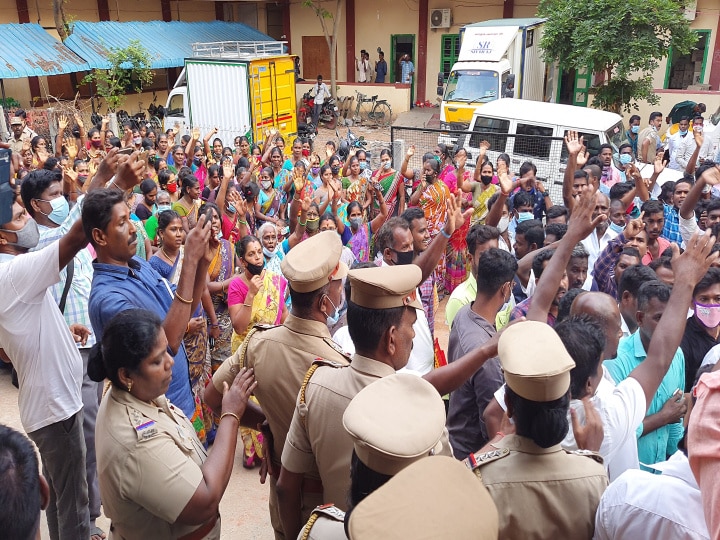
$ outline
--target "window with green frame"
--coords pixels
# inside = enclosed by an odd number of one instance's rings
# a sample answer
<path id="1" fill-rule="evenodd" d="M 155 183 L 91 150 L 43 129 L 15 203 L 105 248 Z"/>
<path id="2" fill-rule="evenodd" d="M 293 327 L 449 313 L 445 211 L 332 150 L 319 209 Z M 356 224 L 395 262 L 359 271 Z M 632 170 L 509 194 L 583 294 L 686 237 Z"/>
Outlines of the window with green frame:
<path id="1" fill-rule="evenodd" d="M 458 34 L 449 34 L 441 36 L 441 62 L 440 71 L 443 75 L 443 81 L 446 82 L 452 67 L 458 58 L 460 45 L 459 36 Z"/>
<path id="2" fill-rule="evenodd" d="M 708 55 L 711 30 L 694 30 L 698 35 L 698 40 L 694 48 L 690 53 L 683 55 L 676 54 L 672 48 L 669 50 L 664 86 L 665 89 L 687 89 L 688 86 L 693 85 L 703 84 Z"/>

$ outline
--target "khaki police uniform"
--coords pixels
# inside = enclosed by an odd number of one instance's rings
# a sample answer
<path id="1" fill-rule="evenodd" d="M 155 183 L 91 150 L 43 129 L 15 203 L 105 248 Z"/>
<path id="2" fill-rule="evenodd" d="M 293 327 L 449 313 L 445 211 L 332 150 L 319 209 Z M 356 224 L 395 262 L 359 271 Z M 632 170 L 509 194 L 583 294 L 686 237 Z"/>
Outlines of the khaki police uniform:
<path id="1" fill-rule="evenodd" d="M 402 540 L 415 539 L 498 540 L 498 512 L 488 492 L 460 462 L 450 457 L 436 456 L 425 459 L 421 459 L 405 468 L 358 504 L 349 517 L 348 529 L 350 540 Z"/>
<path id="2" fill-rule="evenodd" d="M 11 132 L 8 139 L 8 143 L 12 151 L 16 153 L 20 153 L 25 142 L 28 142 L 37 135 L 30 127 L 26 125 L 20 135 L 20 139 L 15 139 L 14 133 Z M 23 120 L 18 117 L 12 117 L 10 120 L 10 126 L 15 125 L 22 124 Z"/>
<path id="3" fill-rule="evenodd" d="M 475 472 L 490 492 L 499 512 L 501 539 L 536 538 L 590 539 L 593 535 L 595 514 L 602 494 L 609 482 L 600 456 L 593 452 L 564 452 L 559 443 L 549 448 L 541 448 L 529 438 L 510 434 L 493 445 L 496 450 L 472 455 L 465 460 L 466 465 Z M 570 382 L 570 371 L 575 365 L 556 333 L 545 323 L 526 321 L 507 328 L 499 340 L 498 351 L 508 387 L 521 397 L 536 402 L 549 402 L 559 399 L 568 393 Z M 532 355 L 527 353 L 527 343 L 533 343 Z"/>
<path id="4" fill-rule="evenodd" d="M 273 436 L 272 457 L 275 475 L 279 473 L 281 456 L 294 411 L 297 397 L 306 373 L 316 358 L 324 358 L 341 365 L 347 365 L 350 359 L 332 339 L 327 325 L 323 322 L 298 318 L 291 313 L 280 327 L 264 327 L 248 334 L 242 345 L 233 356 L 227 359 L 213 376 L 213 383 L 218 391 L 222 392 L 224 382 L 231 384 L 242 365 L 253 368 L 258 385 L 254 393 L 262 408 Z M 304 241 L 290 251 L 282 263 L 282 271 L 294 291 L 305 293 L 317 290 L 333 280 L 341 279 L 347 275 L 347 267 L 340 259 L 342 244 L 336 232 L 326 231 Z M 319 477 L 306 476 L 303 486 L 303 518 L 307 521 L 313 508 L 322 502 L 322 488 Z M 276 538 L 284 538 L 277 507 L 276 478 L 271 476 L 271 487 L 269 501 L 271 518 Z"/>
<path id="5" fill-rule="evenodd" d="M 414 375 L 393 373 L 371 383 L 357 393 L 350 403 L 345 406 L 340 428 L 351 442 L 350 448 L 344 451 L 346 455 L 345 475 L 350 477 L 350 458 L 354 450 L 360 461 L 372 470 L 385 475 L 393 475 L 414 462 L 440 452 L 444 442 L 447 446 L 444 404 L 437 392 L 428 382 Z M 318 540 L 346 540 L 344 529 L 344 513 L 336 506 L 324 505 L 317 508 L 298 536 L 298 540 L 310 538 Z M 352 368 L 334 371 L 348 371 Z"/>
<path id="6" fill-rule="evenodd" d="M 282 455 L 282 466 L 292 473 L 319 475 L 322 481 L 324 503 L 332 503 L 344 511 L 347 507 L 347 493 L 350 486 L 350 462 L 352 451 L 352 438 L 342 427 L 342 417 L 350 401 L 364 388 L 380 378 L 395 374 L 395 370 L 391 365 L 355 353 L 350 367 L 345 367 L 322 360 L 316 361 L 308 373 L 299 395 Z M 415 265 L 400 267 L 385 267 L 351 270 L 348 275 L 351 287 L 351 302 L 369 309 L 385 309 L 407 305 L 422 310 L 421 302 L 417 298 L 408 299 L 408 295 L 413 294 L 422 276 L 421 270 Z"/>
<path id="7" fill-rule="evenodd" d="M 105 396 L 98 411 L 96 433 L 98 477 L 104 512 L 112 521 L 108 539 L 115 540 L 146 538 L 155 540 L 180 538 L 204 527 L 209 529 L 206 534 L 194 538 L 220 539 L 220 517 L 205 526 L 177 524 L 176 519 L 190 500 L 203 479 L 201 467 L 208 456 L 192 425 L 179 409 L 168 402 L 164 396 L 157 397 L 151 404 L 139 400 L 124 390 L 112 387 Z"/>

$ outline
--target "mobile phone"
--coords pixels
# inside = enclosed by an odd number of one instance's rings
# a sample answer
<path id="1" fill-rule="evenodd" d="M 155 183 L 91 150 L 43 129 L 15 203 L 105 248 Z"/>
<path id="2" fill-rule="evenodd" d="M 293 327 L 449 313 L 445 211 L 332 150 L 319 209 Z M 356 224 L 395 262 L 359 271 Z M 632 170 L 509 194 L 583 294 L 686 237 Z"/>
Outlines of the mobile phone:
<path id="1" fill-rule="evenodd" d="M 676 389 L 672 395 L 673 399 L 674 397 L 676 401 L 678 401 L 683 397 L 683 393 L 682 389 L 678 388 L 679 389 Z"/>
<path id="2" fill-rule="evenodd" d="M 129 155 L 130 155 L 134 152 L 134 148 L 132 147 L 125 147 L 127 148 L 123 148 L 118 151 L 118 154 Z"/>
<path id="3" fill-rule="evenodd" d="M 206 221 L 207 223 L 211 223 L 212 221 L 213 213 L 212 208 L 210 208 L 206 211 L 205 218 L 206 216 Z"/>

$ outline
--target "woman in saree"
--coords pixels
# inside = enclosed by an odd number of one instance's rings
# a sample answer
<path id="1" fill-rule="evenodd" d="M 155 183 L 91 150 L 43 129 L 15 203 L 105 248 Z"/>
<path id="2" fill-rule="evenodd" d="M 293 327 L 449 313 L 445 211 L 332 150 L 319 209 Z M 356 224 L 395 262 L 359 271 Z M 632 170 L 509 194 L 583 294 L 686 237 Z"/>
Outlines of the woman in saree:
<path id="1" fill-rule="evenodd" d="M 440 171 L 440 160 L 438 156 L 423 161 L 423 173 L 421 182 L 410 198 L 409 206 L 418 206 L 423 209 L 431 241 L 441 232 L 447 219 L 447 201 L 452 195 L 446 184 L 438 179 Z M 444 284 L 445 258 L 444 253 L 434 271 L 434 280 L 440 285 Z"/>
<path id="2" fill-rule="evenodd" d="M 487 160 L 485 156 L 489 143 L 482 141 L 480 147 L 480 153 L 477 159 L 475 170 L 472 180 L 465 175 L 464 180 L 460 186 L 463 192 L 472 193 L 472 204 L 474 209 L 471 220 L 472 225 L 477 223 L 484 224 L 488 211 L 487 201 L 499 190 L 499 186 L 493 182 L 494 174 L 494 168 L 491 162 Z"/>
<path id="3" fill-rule="evenodd" d="M 361 172 L 360 163 L 357 155 L 352 155 L 348 160 L 348 176 L 342 179 L 342 185 L 345 190 L 345 197 L 348 202 L 357 201 L 361 206 L 364 214 L 369 206 L 368 189 L 368 180 Z"/>
<path id="4" fill-rule="evenodd" d="M 455 193 L 457 187 L 457 179 L 455 175 L 455 166 L 453 162 L 453 156 L 451 156 L 451 147 L 441 143 L 437 145 L 434 153 L 438 160 L 439 158 L 440 170 L 438 175 L 438 179 L 445 183 L 451 193 Z"/>
<path id="5" fill-rule="evenodd" d="M 195 226 L 197 222 L 199 209 L 199 203 L 201 192 L 198 180 L 193 174 L 188 175 L 180 175 L 182 178 L 181 195 L 177 202 L 172 205 L 172 209 L 180 216 L 185 233 L 188 234 Z"/>
<path id="6" fill-rule="evenodd" d="M 379 184 L 387 209 L 385 220 L 402 214 L 405 210 L 405 193 L 403 176 L 397 171 L 392 168 L 392 155 L 389 149 L 383 149 L 380 153 L 380 158 L 381 162 L 380 167 L 372 175 L 371 182 Z M 370 219 L 374 219 L 380 212 L 379 202 L 376 200 L 371 205 Z"/>
<path id="7" fill-rule="evenodd" d="M 368 222 L 365 220 L 361 205 L 356 201 L 349 203 L 347 209 L 352 235 L 347 244 L 358 262 L 369 262 L 372 256 L 373 240 L 374 235 L 378 232 L 386 220 L 388 209 L 381 190 L 376 188 L 377 184 L 368 183 L 368 189 L 371 197 L 376 198 L 380 209 L 379 213 L 372 221 Z"/>
<path id="8" fill-rule="evenodd" d="M 466 219 L 464 225 L 454 231 L 449 240 L 446 249 L 446 258 L 444 288 L 447 293 L 451 293 L 456 287 L 466 280 L 470 262 L 468 254 L 466 237 L 470 227 L 470 219 Z M 473 179 L 473 173 L 466 169 L 467 151 L 463 148 L 459 148 L 455 154 L 457 169 L 446 174 L 446 182 L 450 182 L 459 187 L 463 187 Z M 456 188 L 453 194 L 457 193 L 463 210 L 472 206 L 472 194 Z"/>
<path id="9" fill-rule="evenodd" d="M 204 388 L 210 377 L 210 363 L 207 357 L 208 337 L 219 338 L 219 325 L 207 287 L 203 294 L 201 304 L 190 319 L 183 341 L 186 350 L 189 366 L 191 388 L 195 401 L 195 412 L 191 420 L 199 439 L 206 445 L 214 439 L 214 435 L 211 410 L 204 405 Z M 160 248 L 149 261 L 150 265 L 164 278 L 177 286 L 181 273 L 184 256 L 183 246 L 185 235 L 181 220 L 178 214 L 172 210 L 159 213 L 157 234 Z M 217 245 L 217 237 L 211 237 L 211 248 Z M 206 322 L 206 314 L 210 324 Z"/>
<path id="10" fill-rule="evenodd" d="M 229 312 L 233 327 L 232 352 L 240 347 L 248 332 L 256 324 L 270 324 L 277 325 L 283 323 L 288 313 L 285 303 L 287 288 L 287 280 L 282 276 L 271 272 L 265 268 L 262 245 L 258 238 L 248 235 L 241 239 L 236 246 L 237 257 L 242 272 L 231 280 L 228 293 Z M 240 428 L 244 444 L 244 452 L 243 467 L 252 468 L 262 459 L 262 434 L 247 428 Z"/>
<path id="11" fill-rule="evenodd" d="M 259 177 L 260 189 L 257 199 L 255 209 L 255 215 L 261 223 L 259 224 L 268 223 L 276 224 L 280 219 L 280 196 L 277 191 L 273 186 L 273 170 L 269 167 L 261 169 Z"/>

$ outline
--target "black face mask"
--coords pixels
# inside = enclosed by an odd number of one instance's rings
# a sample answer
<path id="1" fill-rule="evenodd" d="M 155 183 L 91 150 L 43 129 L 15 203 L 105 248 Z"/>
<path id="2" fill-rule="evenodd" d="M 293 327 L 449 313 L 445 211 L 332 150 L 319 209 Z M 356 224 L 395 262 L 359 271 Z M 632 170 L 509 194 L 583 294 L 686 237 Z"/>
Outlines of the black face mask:
<path id="1" fill-rule="evenodd" d="M 247 268 L 248 272 L 253 276 L 261 274 L 264 268 L 264 263 L 260 265 L 256 265 L 248 262 L 249 261 L 245 261 Z"/>
<path id="2" fill-rule="evenodd" d="M 482 183 L 485 185 L 489 185 L 491 182 L 493 177 L 491 176 L 493 175 L 482 175 L 481 178 Z"/>
<path id="3" fill-rule="evenodd" d="M 395 265 L 405 265 L 412 264 L 414 257 L 414 252 L 413 250 L 402 252 L 395 250 L 391 248 L 396 255 L 396 259 Z"/>

